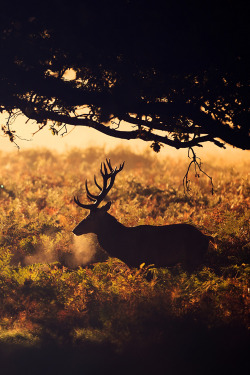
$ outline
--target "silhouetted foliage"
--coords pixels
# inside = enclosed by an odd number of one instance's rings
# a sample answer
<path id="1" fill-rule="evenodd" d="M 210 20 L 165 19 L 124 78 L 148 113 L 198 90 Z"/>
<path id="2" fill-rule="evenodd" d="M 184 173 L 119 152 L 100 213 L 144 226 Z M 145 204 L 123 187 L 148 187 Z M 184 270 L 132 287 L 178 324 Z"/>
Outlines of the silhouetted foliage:
<path id="1" fill-rule="evenodd" d="M 250 149 L 249 124 L 250 117 L 249 106 L 249 26 L 247 2 L 230 0 L 224 1 L 164 1 L 148 0 L 70 1 L 45 0 L 41 3 L 26 0 L 13 7 L 10 1 L 1 1 L 0 26 L 0 110 L 8 110 L 10 117 L 2 129 L 14 142 L 16 135 L 11 125 L 18 114 L 24 114 L 30 119 L 34 119 L 43 127 L 48 125 L 54 134 L 67 132 L 67 125 L 87 126 L 114 137 L 126 139 L 140 139 L 150 142 L 153 149 L 158 152 L 164 143 L 177 148 L 192 147 L 208 140 L 221 147 L 226 143 L 242 149 Z M 70 68 L 73 75 L 70 79 L 66 74 Z"/>

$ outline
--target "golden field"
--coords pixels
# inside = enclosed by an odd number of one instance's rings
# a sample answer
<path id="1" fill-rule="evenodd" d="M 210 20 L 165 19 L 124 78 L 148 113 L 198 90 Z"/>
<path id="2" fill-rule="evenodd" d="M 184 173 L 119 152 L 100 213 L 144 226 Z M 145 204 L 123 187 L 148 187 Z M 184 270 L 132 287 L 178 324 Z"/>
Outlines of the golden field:
<path id="1" fill-rule="evenodd" d="M 189 160 L 168 157 L 159 159 L 148 153 L 136 154 L 129 150 L 116 148 L 107 155 L 102 148 L 89 148 L 84 150 L 72 149 L 62 154 L 45 150 L 32 150 L 15 153 L 0 153 L 0 179 L 1 219 L 0 242 L 0 347 L 5 353 L 6 347 L 26 347 L 30 350 L 40 350 L 44 342 L 80 348 L 93 345 L 95 349 L 107 345 L 115 360 L 125 357 L 140 367 L 150 368 L 156 357 L 158 365 L 165 358 L 160 348 L 172 348 L 169 364 L 174 373 L 178 373 L 178 356 L 184 349 L 189 353 L 197 349 L 190 337 L 200 338 L 207 350 L 211 350 L 215 356 L 218 345 L 222 345 L 220 367 L 226 357 L 226 340 L 237 340 L 229 347 L 236 357 L 245 353 L 242 349 L 247 337 L 249 306 L 250 202 L 249 162 L 226 163 L 208 158 L 204 160 L 203 170 L 213 178 L 214 192 L 212 196 L 210 181 L 205 175 L 195 179 L 194 172 L 190 170 L 191 194 L 185 194 L 182 183 Z M 115 184 L 108 197 L 112 202 L 110 213 L 126 226 L 142 224 L 161 225 L 186 222 L 197 226 L 202 232 L 214 236 L 215 244 L 210 245 L 204 264 L 191 274 L 186 272 L 180 265 L 170 268 L 155 269 L 153 265 L 143 265 L 138 269 L 130 269 L 118 259 L 109 258 L 99 249 L 91 235 L 75 240 L 71 230 L 87 213 L 78 207 L 72 199 L 76 195 L 86 203 L 84 183 L 86 178 L 94 192 L 93 175 L 99 176 L 100 163 L 107 157 L 111 158 L 113 167 L 125 160 L 124 170 L 117 176 Z M 188 354 L 184 359 L 184 365 L 191 366 Z M 202 370 L 202 361 L 198 362 L 196 370 Z M 104 351 L 97 351 L 103 360 Z M 206 359 L 204 352 L 200 358 Z"/>

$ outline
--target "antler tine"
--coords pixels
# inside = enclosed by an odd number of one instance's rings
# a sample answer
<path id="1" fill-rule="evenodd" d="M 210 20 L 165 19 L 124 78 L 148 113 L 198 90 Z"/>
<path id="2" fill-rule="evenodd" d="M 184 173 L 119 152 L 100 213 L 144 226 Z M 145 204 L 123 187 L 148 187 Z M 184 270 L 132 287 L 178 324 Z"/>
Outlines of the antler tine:
<path id="1" fill-rule="evenodd" d="M 109 192 L 113 185 L 115 180 L 116 175 L 123 169 L 124 165 L 125 162 L 123 162 L 117 170 L 117 167 L 115 167 L 114 171 L 112 168 L 112 173 L 110 175 L 110 181 L 108 186 L 106 190 L 106 195 Z"/>
<path id="2" fill-rule="evenodd" d="M 107 164 L 110 170 L 110 173 L 113 174 L 115 173 L 116 174 L 122 170 L 124 166 L 125 162 L 124 162 L 121 164 L 120 165 L 118 169 L 117 170 L 117 166 L 116 165 L 115 169 L 113 169 L 111 163 L 110 159 L 106 159 Z"/>
<path id="3" fill-rule="evenodd" d="M 74 202 L 78 205 L 80 205 L 80 202 L 78 196 L 76 197 L 74 197 Z"/>
<path id="4" fill-rule="evenodd" d="M 90 192 L 88 188 L 87 181 L 86 179 L 85 184 L 85 186 L 87 194 L 87 196 L 91 201 L 95 202 L 98 196 L 94 195 L 91 193 Z"/>
<path id="5" fill-rule="evenodd" d="M 109 168 L 111 174 L 113 171 L 113 170 L 110 159 L 107 159 L 106 157 L 106 162 Z"/>
<path id="6" fill-rule="evenodd" d="M 96 179 L 96 177 L 94 174 L 94 181 L 96 185 L 99 189 L 101 192 L 102 190 L 102 189 L 98 183 Z"/>
<path id="7" fill-rule="evenodd" d="M 123 169 L 125 162 L 121 163 L 123 164 L 120 164 L 119 168 L 117 170 L 117 166 L 113 172 L 114 176 L 115 175 L 121 171 Z"/>
<path id="8" fill-rule="evenodd" d="M 87 182 L 87 180 L 85 181 L 85 185 L 88 199 L 90 199 L 93 203 L 94 201 L 94 206 L 97 207 L 103 199 L 107 193 L 106 194 L 107 186 L 107 182 L 110 175 L 105 164 L 105 162 L 104 161 L 101 165 L 100 171 L 103 178 L 103 187 L 102 187 L 97 183 L 96 176 L 94 176 L 94 181 L 96 185 L 99 189 L 100 190 L 100 194 L 96 195 L 92 194 L 89 190 Z"/>
<path id="9" fill-rule="evenodd" d="M 94 207 L 96 205 L 92 204 L 83 204 L 79 201 L 78 197 L 74 197 L 74 202 L 79 206 L 86 209 L 90 209 Z"/>
<path id="10" fill-rule="evenodd" d="M 76 199 L 74 196 L 74 200 L 77 205 L 84 208 L 92 210 L 96 209 L 106 196 L 112 187 L 114 183 L 116 175 L 122 170 L 124 166 L 124 162 L 120 164 L 119 168 L 115 167 L 113 170 L 110 159 L 106 159 L 106 165 L 105 162 L 101 163 L 100 173 L 101 173 L 103 180 L 103 187 L 101 187 L 98 183 L 96 179 L 96 176 L 94 174 L 94 180 L 95 184 L 98 188 L 100 191 L 99 195 L 95 195 L 90 192 L 88 187 L 88 183 L 86 179 L 85 183 L 86 191 L 88 199 L 94 203 L 88 204 L 83 204 L 79 201 L 78 196 Z M 109 180 L 109 185 L 108 183 Z"/>
<path id="11" fill-rule="evenodd" d="M 102 164 L 101 162 L 101 167 L 100 171 L 103 178 L 107 177 L 108 175 L 107 167 L 106 166 L 105 162 L 103 162 Z M 104 172 L 103 170 L 104 168 Z"/>
<path id="12" fill-rule="evenodd" d="M 123 169 L 125 162 L 125 161 L 121 164 L 120 165 L 120 166 L 117 172 L 119 172 Z"/>

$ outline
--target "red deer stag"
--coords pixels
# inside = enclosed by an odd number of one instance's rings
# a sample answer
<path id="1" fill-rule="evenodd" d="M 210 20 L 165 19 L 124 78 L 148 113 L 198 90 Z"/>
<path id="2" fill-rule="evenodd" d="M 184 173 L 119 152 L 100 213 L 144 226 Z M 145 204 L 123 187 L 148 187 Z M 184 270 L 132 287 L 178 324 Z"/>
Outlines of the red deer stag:
<path id="1" fill-rule="evenodd" d="M 99 195 L 91 194 L 88 188 L 87 181 L 85 182 L 87 197 L 93 203 L 89 204 L 82 204 L 79 199 L 74 197 L 75 203 L 81 207 L 90 210 L 90 214 L 84 219 L 74 228 L 73 233 L 78 236 L 89 233 L 93 233 L 97 235 L 98 242 L 101 246 L 110 256 L 118 258 L 126 263 L 129 267 L 138 267 L 141 263 L 153 264 L 157 267 L 171 266 L 181 262 L 188 269 L 193 269 L 201 263 L 208 248 L 210 237 L 205 235 L 192 225 L 186 224 L 177 224 L 162 226 L 156 226 L 144 225 L 132 227 L 127 227 L 120 223 L 111 215 L 107 212 L 110 208 L 111 202 L 99 208 L 98 207 L 113 186 L 116 176 L 124 168 L 124 163 L 118 168 L 113 169 L 111 165 L 110 160 L 106 160 L 106 164 L 102 162 L 100 171 L 103 181 L 103 188 L 98 184 L 95 175 L 94 178 L 95 184 L 100 191 Z"/>

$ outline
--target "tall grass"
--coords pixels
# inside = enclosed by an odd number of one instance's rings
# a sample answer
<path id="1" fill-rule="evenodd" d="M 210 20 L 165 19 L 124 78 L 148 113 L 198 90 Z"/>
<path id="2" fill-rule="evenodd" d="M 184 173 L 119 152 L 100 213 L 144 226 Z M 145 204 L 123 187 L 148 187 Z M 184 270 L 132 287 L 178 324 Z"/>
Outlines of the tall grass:
<path id="1" fill-rule="evenodd" d="M 196 180 L 191 174 L 192 188 L 190 195 L 185 195 L 182 185 L 182 179 L 186 171 L 187 162 L 169 158 L 158 160 L 148 154 L 137 155 L 128 150 L 116 149 L 106 155 L 101 147 L 83 150 L 73 149 L 64 154 L 57 154 L 47 150 L 33 150 L 12 154 L 1 154 L 0 177 L 0 342 L 20 341 L 34 345 L 44 338 L 67 342 L 111 342 L 119 351 L 130 345 L 158 345 L 173 336 L 173 327 L 183 323 L 185 327 L 197 325 L 211 329 L 237 326 L 244 330 L 248 327 L 249 281 L 249 255 L 250 251 L 249 232 L 250 198 L 249 165 L 243 163 L 237 166 L 219 165 L 214 160 L 206 160 L 205 171 L 214 178 L 215 194 L 211 195 L 210 181 L 204 176 Z M 143 265 L 138 269 L 130 269 L 119 260 L 110 258 L 99 249 L 93 237 L 76 244 L 71 231 L 86 213 L 74 204 L 73 197 L 77 195 L 84 201 L 84 182 L 87 177 L 91 188 L 94 174 L 98 175 L 100 163 L 107 155 L 114 166 L 125 160 L 124 172 L 120 173 L 108 198 L 113 202 L 110 211 L 119 221 L 128 226 L 143 224 L 159 225 L 186 222 L 191 223 L 215 238 L 215 245 L 211 245 L 204 265 L 190 275 L 178 265 L 172 268 L 156 269 L 152 266 Z M 85 262 L 93 264 L 85 267 Z"/>

